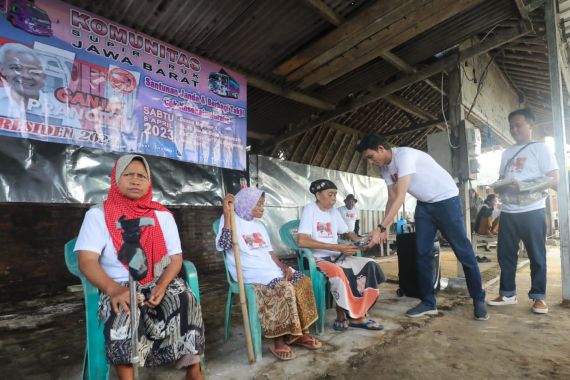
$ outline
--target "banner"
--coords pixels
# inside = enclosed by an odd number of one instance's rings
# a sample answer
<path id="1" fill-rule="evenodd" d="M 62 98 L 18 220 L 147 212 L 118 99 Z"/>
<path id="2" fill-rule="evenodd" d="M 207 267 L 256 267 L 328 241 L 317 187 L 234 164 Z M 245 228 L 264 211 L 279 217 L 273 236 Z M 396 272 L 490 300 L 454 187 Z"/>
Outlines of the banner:
<path id="1" fill-rule="evenodd" d="M 247 85 L 244 77 L 219 65 L 138 32 L 57 0 L 0 0 L 0 124 L 0 135 L 82 146 L 118 152 L 135 152 L 202 164 L 240 170 L 246 170 Z"/>

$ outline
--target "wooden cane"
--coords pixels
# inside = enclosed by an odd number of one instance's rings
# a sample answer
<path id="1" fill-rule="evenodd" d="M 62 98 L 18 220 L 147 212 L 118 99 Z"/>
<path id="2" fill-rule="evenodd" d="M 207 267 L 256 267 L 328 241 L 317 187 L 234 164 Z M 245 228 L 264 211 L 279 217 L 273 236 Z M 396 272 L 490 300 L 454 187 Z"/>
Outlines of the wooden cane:
<path id="1" fill-rule="evenodd" d="M 236 266 L 237 277 L 238 281 L 239 295 L 245 333 L 248 358 L 250 364 L 255 363 L 255 359 L 251 335 L 248 311 L 247 307 L 245 291 L 241 266 L 239 247 L 236 228 L 234 204 L 230 201 L 231 215 L 230 221 L 231 227 L 233 249 Z"/>

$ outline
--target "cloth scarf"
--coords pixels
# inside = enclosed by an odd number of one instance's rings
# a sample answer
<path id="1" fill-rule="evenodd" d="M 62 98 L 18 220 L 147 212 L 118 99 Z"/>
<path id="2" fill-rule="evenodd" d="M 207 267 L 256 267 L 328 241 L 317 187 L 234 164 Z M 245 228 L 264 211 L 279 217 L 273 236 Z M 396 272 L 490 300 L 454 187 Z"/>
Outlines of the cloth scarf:
<path id="1" fill-rule="evenodd" d="M 137 155 L 125 155 L 118 159 L 113 169 L 111 177 L 111 186 L 104 204 L 104 212 L 106 224 L 112 239 L 113 245 L 118 253 L 123 243 L 122 230 L 117 229 L 117 222 L 123 214 L 127 219 L 135 219 L 143 217 L 150 217 L 154 219 L 154 226 L 141 227 L 141 233 L 140 244 L 146 254 L 148 265 L 148 271 L 147 275 L 140 283 L 145 284 L 151 281 L 154 277 L 154 265 L 159 262 L 167 253 L 166 243 L 160 225 L 156 216 L 155 211 L 169 211 L 159 203 L 152 200 L 152 181 L 147 191 L 141 198 L 134 200 L 128 198 L 122 194 L 118 186 L 118 180 L 125 170 L 128 165 L 136 158 L 141 158 L 147 170 L 148 180 L 151 181 L 151 177 L 149 167 L 144 157 Z"/>
<path id="2" fill-rule="evenodd" d="M 264 194 L 264 192 L 254 187 L 242 188 L 236 195 L 235 198 L 235 211 L 238 216 L 243 219 L 249 221 L 253 220 L 252 210 L 256 207 L 259 200 Z"/>

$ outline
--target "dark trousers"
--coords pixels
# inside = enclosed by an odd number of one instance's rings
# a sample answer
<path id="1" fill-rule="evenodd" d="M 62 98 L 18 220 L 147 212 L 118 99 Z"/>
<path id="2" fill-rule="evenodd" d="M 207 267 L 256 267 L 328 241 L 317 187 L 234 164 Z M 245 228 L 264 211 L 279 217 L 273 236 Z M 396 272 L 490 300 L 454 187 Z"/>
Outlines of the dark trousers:
<path id="1" fill-rule="evenodd" d="M 500 284 L 500 295 L 507 296 L 516 296 L 516 285 L 515 281 L 519 248 L 519 244 L 522 239 L 531 264 L 531 288 L 528 294 L 530 299 L 544 299 L 546 290 L 546 248 L 545 244 L 546 236 L 546 221 L 545 208 L 521 213 L 501 213 L 497 252 L 499 265 L 501 269 Z"/>
<path id="2" fill-rule="evenodd" d="M 470 242 L 466 234 L 461 203 L 458 196 L 434 203 L 417 202 L 415 215 L 417 258 L 417 266 L 422 302 L 429 306 L 436 306 L 435 292 L 433 286 L 433 243 L 438 229 L 451 246 L 457 258 L 463 267 L 470 296 L 475 300 L 484 300 L 485 292 L 482 288 L 481 277 L 478 264 Z"/>

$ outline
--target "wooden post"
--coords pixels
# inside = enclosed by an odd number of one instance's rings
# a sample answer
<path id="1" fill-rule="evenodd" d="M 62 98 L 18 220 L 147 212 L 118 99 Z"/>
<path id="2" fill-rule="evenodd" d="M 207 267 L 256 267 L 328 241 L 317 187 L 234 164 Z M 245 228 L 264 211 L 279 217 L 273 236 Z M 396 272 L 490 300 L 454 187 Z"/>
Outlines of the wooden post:
<path id="1" fill-rule="evenodd" d="M 236 268 L 239 292 L 239 297 L 241 308 L 246 339 L 246 345 L 249 364 L 255 363 L 255 358 L 252 341 L 246 298 L 240 257 L 239 246 L 236 229 L 234 205 L 232 201 L 231 206 L 231 226 L 233 250 L 236 264 Z"/>

